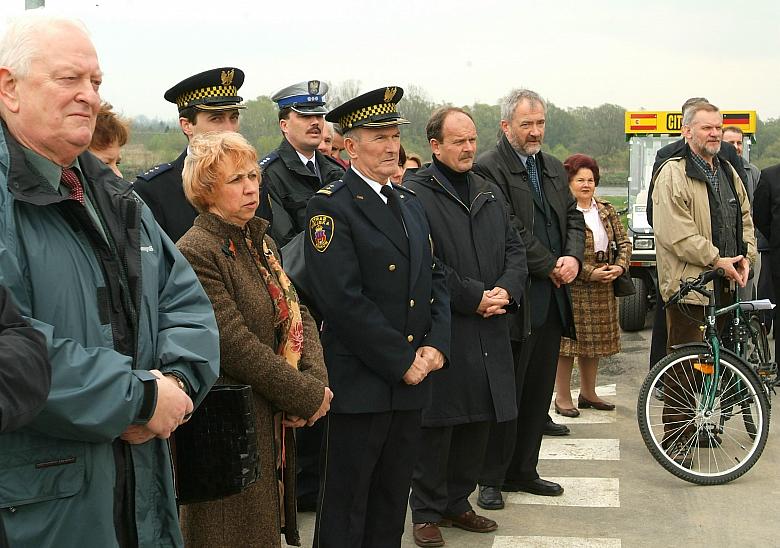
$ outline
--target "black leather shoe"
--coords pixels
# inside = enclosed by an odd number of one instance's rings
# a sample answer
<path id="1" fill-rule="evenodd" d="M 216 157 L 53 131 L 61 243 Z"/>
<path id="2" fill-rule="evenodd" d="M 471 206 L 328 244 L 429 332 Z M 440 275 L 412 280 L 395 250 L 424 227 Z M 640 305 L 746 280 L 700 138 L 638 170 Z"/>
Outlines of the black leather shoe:
<path id="1" fill-rule="evenodd" d="M 499 488 L 492 486 L 479 486 L 479 492 L 477 502 L 479 507 L 486 510 L 498 510 L 504 508 L 504 502 Z"/>
<path id="2" fill-rule="evenodd" d="M 514 482 L 505 482 L 502 488 L 503 491 L 515 492 L 520 491 L 542 496 L 559 496 L 563 494 L 564 490 L 562 486 L 556 483 L 541 479 L 540 477 L 533 480 Z"/>
<path id="3" fill-rule="evenodd" d="M 570 434 L 570 430 L 566 425 L 558 424 L 551 420 L 548 420 L 544 427 L 543 434 L 549 436 L 565 436 Z"/>

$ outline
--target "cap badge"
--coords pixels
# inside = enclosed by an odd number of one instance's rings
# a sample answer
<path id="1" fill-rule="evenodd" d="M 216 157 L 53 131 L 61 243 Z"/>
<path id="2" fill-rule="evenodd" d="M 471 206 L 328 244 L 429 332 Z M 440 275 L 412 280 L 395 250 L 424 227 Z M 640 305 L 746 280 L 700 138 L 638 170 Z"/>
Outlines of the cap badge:
<path id="1" fill-rule="evenodd" d="M 231 86 L 235 73 L 235 69 L 232 69 L 228 71 L 221 71 L 221 81 L 223 86 Z"/>
<path id="2" fill-rule="evenodd" d="M 384 102 L 386 103 L 392 101 L 395 96 L 397 91 L 396 87 L 389 87 L 385 89 L 384 98 Z"/>
<path id="3" fill-rule="evenodd" d="M 320 85 L 320 81 L 316 80 L 310 80 L 312 81 L 308 81 L 308 89 L 309 95 L 318 95 L 319 93 Z"/>

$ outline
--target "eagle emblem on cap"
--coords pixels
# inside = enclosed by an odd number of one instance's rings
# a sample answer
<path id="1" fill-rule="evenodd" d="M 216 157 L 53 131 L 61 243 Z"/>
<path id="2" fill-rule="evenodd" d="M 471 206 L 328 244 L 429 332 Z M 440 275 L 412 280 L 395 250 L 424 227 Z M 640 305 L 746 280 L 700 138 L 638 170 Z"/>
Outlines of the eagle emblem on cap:
<path id="1" fill-rule="evenodd" d="M 395 96 L 397 91 L 396 87 L 389 87 L 385 89 L 384 98 L 384 102 L 388 102 L 392 101 Z"/>
<path id="2" fill-rule="evenodd" d="M 320 85 L 320 81 L 318 80 L 310 80 L 312 81 L 308 81 L 308 89 L 309 95 L 318 95 L 319 93 Z"/>
<path id="3" fill-rule="evenodd" d="M 235 73 L 235 69 L 232 69 L 228 71 L 221 71 L 221 81 L 223 86 L 231 86 Z"/>

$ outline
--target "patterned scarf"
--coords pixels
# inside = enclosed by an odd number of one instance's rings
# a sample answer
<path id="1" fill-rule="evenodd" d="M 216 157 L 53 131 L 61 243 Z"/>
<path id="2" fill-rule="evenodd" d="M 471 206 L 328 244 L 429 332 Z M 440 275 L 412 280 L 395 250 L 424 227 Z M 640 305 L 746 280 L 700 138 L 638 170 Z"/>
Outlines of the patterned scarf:
<path id="1" fill-rule="evenodd" d="M 262 243 L 265 262 L 261 259 L 259 252 L 246 231 L 245 240 L 249 250 L 259 270 L 273 302 L 274 312 L 275 339 L 278 343 L 276 351 L 278 355 L 283 356 L 291 367 L 298 369 L 303 343 L 303 326 L 298 297 L 294 287 L 266 242 Z M 271 271 L 266 268 L 266 263 Z"/>

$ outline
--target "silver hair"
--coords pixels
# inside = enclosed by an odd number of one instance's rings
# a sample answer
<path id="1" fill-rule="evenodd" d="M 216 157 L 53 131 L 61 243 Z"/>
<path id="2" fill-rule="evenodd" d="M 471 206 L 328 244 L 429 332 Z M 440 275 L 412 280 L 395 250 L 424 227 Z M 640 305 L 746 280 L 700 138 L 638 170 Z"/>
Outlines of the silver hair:
<path id="1" fill-rule="evenodd" d="M 501 119 L 511 122 L 517 107 L 523 100 L 527 101 L 532 105 L 540 104 L 546 115 L 546 104 L 543 98 L 536 92 L 526 89 L 513 89 L 508 95 L 501 100 Z"/>
<path id="2" fill-rule="evenodd" d="M 682 122 L 682 126 L 689 126 L 691 125 L 696 114 L 702 110 L 710 112 L 719 112 L 719 108 L 712 104 L 708 102 L 698 102 L 689 106 L 685 111 L 683 115 Z"/>
<path id="3" fill-rule="evenodd" d="M 334 123 L 332 122 L 325 121 L 325 126 L 327 126 L 330 131 L 330 132 L 332 136 L 335 132 L 334 127 Z"/>
<path id="4" fill-rule="evenodd" d="M 360 133 L 361 127 L 356 128 L 351 128 L 344 131 L 343 136 L 344 139 L 350 139 L 354 141 L 360 141 Z"/>
<path id="5" fill-rule="evenodd" d="M 18 77 L 24 77 L 28 74 L 32 60 L 46 52 L 40 51 L 40 34 L 49 29 L 65 26 L 74 27 L 88 36 L 89 34 L 84 24 L 79 20 L 54 14 L 43 9 L 36 9 L 27 11 L 20 15 L 10 19 L 5 31 L 0 40 L 0 67 L 6 67 Z"/>

